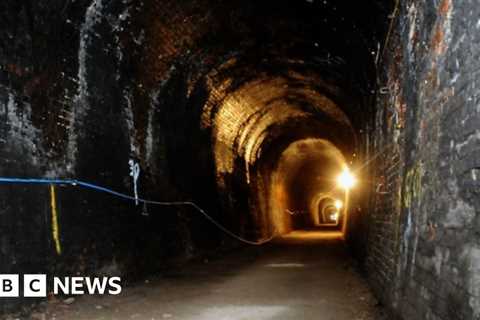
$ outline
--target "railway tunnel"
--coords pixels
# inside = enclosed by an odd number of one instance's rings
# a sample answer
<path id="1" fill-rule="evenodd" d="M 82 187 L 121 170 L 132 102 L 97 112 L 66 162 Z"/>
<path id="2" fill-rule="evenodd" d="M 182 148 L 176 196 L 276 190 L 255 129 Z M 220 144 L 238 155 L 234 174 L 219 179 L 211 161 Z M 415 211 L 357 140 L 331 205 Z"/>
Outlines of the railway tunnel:
<path id="1" fill-rule="evenodd" d="M 478 89 L 476 85 L 480 9 L 471 1 L 376 1 L 346 2 L 315 0 L 244 1 L 190 0 L 126 0 L 6 1 L 0 3 L 0 285 L 0 317 L 7 319 L 471 319 L 480 318 L 480 271 L 478 171 L 479 133 Z M 86 292 L 86 279 L 121 279 L 121 294 Z M 83 293 L 58 292 L 54 279 L 69 279 L 82 276 Z M 46 275 L 41 295 L 28 296 L 27 275 Z M 9 291 L 17 281 L 18 292 Z"/>

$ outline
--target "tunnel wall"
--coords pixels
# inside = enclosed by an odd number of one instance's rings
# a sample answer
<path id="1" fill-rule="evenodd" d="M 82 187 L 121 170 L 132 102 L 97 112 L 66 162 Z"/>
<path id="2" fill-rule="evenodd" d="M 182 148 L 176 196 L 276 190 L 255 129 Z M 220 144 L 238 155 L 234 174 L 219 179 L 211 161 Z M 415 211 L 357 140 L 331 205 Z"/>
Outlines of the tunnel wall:
<path id="1" fill-rule="evenodd" d="M 221 222 L 215 200 L 215 179 L 208 147 L 210 135 L 196 131 L 205 94 L 200 85 L 195 91 L 188 87 L 196 66 L 185 67 L 192 28 L 183 23 L 188 15 L 189 7 L 179 10 L 173 4 L 161 6 L 162 17 L 155 19 L 156 24 L 147 24 L 158 4 L 152 1 L 143 3 L 127 1 L 111 2 L 95 1 L 4 2 L 0 3 L 0 155 L 0 177 L 80 179 L 133 196 L 133 182 L 129 174 L 129 160 L 140 164 L 139 195 L 144 198 L 162 201 L 192 200 Z M 55 187 L 60 251 L 56 249 L 49 185 L 2 185 L 0 191 L 0 273 L 46 273 L 50 275 L 120 275 L 133 280 L 147 273 L 158 272 L 180 261 L 231 245 L 210 223 L 189 207 L 136 206 L 133 202 L 90 189 L 68 185 Z M 33 304 L 34 299 L 2 299 L 0 303 L 0 313 L 20 310 Z M 176 21 L 179 28 L 170 28 Z"/>
<path id="2" fill-rule="evenodd" d="M 380 152 L 371 170 L 376 179 L 372 188 L 370 230 L 368 238 L 367 265 L 371 281 L 379 298 L 401 319 L 480 319 L 480 254 L 479 235 L 480 219 L 479 174 L 480 118 L 478 81 L 479 25 L 480 8 L 475 1 L 437 1 L 400 1 L 393 21 L 390 35 L 379 70 L 379 90 L 377 96 L 377 114 L 370 144 L 371 156 Z"/>

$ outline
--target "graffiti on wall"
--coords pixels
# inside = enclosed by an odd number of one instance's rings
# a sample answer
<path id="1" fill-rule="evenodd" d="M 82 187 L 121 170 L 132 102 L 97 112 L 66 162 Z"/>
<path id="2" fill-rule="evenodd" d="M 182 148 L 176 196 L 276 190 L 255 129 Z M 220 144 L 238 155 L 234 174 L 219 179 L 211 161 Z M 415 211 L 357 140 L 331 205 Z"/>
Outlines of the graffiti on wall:
<path id="1" fill-rule="evenodd" d="M 421 196 L 422 192 L 422 187 L 421 183 L 424 172 L 424 167 L 422 162 L 418 162 L 420 163 L 415 164 L 411 169 L 407 171 L 405 179 L 404 191 L 403 204 L 405 208 L 410 208 L 413 201 Z"/>
<path id="2" fill-rule="evenodd" d="M 138 205 L 139 203 L 138 193 L 138 189 L 137 184 L 140 172 L 140 168 L 139 163 L 138 163 L 131 159 L 128 163 L 129 163 L 130 173 L 129 175 L 132 177 L 134 189 L 135 204 Z"/>
<path id="3" fill-rule="evenodd" d="M 62 250 L 61 248 L 59 230 L 58 216 L 56 200 L 55 186 L 54 185 L 50 185 L 51 215 L 51 224 L 52 236 L 55 247 L 55 249 L 58 255 L 61 255 Z"/>

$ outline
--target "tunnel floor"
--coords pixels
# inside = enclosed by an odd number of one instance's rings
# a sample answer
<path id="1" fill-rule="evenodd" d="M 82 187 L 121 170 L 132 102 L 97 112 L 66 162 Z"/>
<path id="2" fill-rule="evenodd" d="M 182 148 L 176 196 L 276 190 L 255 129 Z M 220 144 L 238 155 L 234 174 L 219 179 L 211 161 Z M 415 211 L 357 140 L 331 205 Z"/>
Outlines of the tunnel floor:
<path id="1" fill-rule="evenodd" d="M 157 277 L 146 280 L 143 283 L 126 287 L 120 296 L 83 297 L 68 305 L 61 302 L 49 303 L 44 318 L 89 320 L 112 319 L 189 319 L 202 320 L 223 319 L 227 320 L 252 319 L 319 319 L 352 320 L 381 319 L 381 312 L 364 279 L 356 270 L 355 266 L 339 233 L 323 233 L 308 231 L 296 231 L 265 246 L 246 248 L 210 261 L 192 263 Z"/>

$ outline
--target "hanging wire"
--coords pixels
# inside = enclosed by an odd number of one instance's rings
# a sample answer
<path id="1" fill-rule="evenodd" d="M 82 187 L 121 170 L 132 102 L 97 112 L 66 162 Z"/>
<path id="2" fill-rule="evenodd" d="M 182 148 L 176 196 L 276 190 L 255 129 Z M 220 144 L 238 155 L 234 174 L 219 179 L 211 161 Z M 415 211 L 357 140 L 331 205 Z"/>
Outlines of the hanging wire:
<path id="1" fill-rule="evenodd" d="M 271 236 L 265 239 L 256 241 L 249 240 L 242 237 L 229 230 L 209 215 L 200 207 L 192 201 L 174 201 L 170 202 L 162 201 L 157 201 L 134 197 L 105 187 L 74 179 L 46 179 L 24 178 L 16 178 L 0 177 L 0 184 L 27 184 L 50 185 L 58 185 L 79 186 L 85 188 L 94 190 L 99 192 L 103 192 L 129 201 L 137 201 L 141 203 L 162 206 L 188 206 L 192 207 L 202 214 L 204 217 L 219 229 L 231 237 L 241 242 L 251 245 L 262 245 L 274 239 L 277 235 L 276 229 L 273 231 Z"/>

